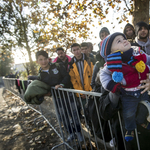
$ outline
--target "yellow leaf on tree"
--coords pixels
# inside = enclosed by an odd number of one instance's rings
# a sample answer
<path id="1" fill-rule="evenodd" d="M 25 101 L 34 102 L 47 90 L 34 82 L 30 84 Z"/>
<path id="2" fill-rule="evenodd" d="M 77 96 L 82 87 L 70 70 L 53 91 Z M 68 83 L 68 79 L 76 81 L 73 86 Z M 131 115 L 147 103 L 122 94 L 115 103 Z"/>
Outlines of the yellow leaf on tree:
<path id="1" fill-rule="evenodd" d="M 101 25 L 101 22 L 98 22 L 99 25 Z"/>
<path id="2" fill-rule="evenodd" d="M 116 5 L 112 5 L 112 8 L 116 7 L 114 6 Z"/>
<path id="3" fill-rule="evenodd" d="M 35 30 L 32 32 L 36 33 L 40 32 Z"/>

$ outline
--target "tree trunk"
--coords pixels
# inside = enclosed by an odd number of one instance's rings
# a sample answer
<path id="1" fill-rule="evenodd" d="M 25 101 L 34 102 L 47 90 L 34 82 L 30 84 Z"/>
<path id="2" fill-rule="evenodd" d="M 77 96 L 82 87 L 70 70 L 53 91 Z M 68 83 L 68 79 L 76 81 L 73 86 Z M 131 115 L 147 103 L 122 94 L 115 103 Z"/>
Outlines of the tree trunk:
<path id="1" fill-rule="evenodd" d="M 149 23 L 149 0 L 134 0 L 133 3 L 133 12 L 132 16 L 133 14 L 132 21 L 132 22 L 134 25 L 138 22 L 143 21 L 147 23 L 148 25 Z"/>
<path id="2" fill-rule="evenodd" d="M 30 66 L 32 76 L 33 75 L 37 74 L 36 73 L 34 66 L 33 60 L 32 60 L 30 48 L 28 46 L 27 51 L 28 53 Z"/>

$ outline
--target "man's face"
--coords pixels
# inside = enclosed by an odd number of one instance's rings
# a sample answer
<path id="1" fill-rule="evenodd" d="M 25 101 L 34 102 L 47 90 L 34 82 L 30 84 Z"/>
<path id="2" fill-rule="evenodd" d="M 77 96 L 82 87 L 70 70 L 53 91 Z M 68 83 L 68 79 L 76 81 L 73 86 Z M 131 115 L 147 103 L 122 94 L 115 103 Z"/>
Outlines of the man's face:
<path id="1" fill-rule="evenodd" d="M 138 39 L 146 39 L 148 36 L 148 32 L 147 27 L 146 29 L 143 25 L 143 28 L 142 26 L 138 32 Z"/>
<path id="2" fill-rule="evenodd" d="M 72 52 L 77 59 L 81 57 L 82 56 L 81 52 L 81 48 L 78 46 L 74 46 L 76 47 L 72 47 Z"/>
<path id="3" fill-rule="evenodd" d="M 44 57 L 43 55 L 39 55 L 37 61 L 37 62 L 43 70 L 45 70 L 49 69 L 49 58 Z"/>
<path id="4" fill-rule="evenodd" d="M 84 46 L 86 47 L 81 47 L 81 52 L 88 56 L 89 55 L 89 51 L 88 47 Z"/>
<path id="5" fill-rule="evenodd" d="M 113 53 L 118 50 L 122 51 L 123 52 L 124 52 L 130 49 L 131 47 L 130 41 L 129 43 L 122 35 L 117 35 L 119 36 L 116 36 L 112 43 L 111 49 L 111 53 Z"/>
<path id="6" fill-rule="evenodd" d="M 133 30 L 129 27 L 127 28 L 126 29 L 126 34 L 127 38 L 133 38 L 134 34 Z"/>
<path id="7" fill-rule="evenodd" d="M 102 41 L 107 35 L 110 35 L 106 32 L 104 31 L 100 33 L 100 37 Z"/>
<path id="8" fill-rule="evenodd" d="M 62 61 L 65 60 L 66 56 L 66 53 L 64 51 L 60 50 L 57 51 L 58 58 L 62 60 Z"/>

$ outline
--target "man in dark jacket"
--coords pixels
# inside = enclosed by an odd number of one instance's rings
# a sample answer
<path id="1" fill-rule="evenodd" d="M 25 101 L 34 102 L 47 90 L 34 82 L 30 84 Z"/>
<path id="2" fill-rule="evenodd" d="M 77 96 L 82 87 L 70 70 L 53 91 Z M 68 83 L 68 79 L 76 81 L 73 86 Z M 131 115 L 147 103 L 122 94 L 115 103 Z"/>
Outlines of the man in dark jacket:
<path id="1" fill-rule="evenodd" d="M 64 65 L 67 71 L 69 71 L 69 62 L 71 61 L 71 57 L 67 55 L 66 54 L 66 53 L 62 47 L 60 47 L 56 49 L 56 54 L 57 52 L 58 57 L 55 58 L 53 62 L 53 63 L 58 62 L 56 63 L 60 63 Z"/>
<path id="2" fill-rule="evenodd" d="M 113 122 L 114 126 L 115 136 L 115 140 L 118 146 L 118 149 L 121 150 L 125 149 L 123 142 L 123 135 L 122 135 L 119 123 L 118 113 L 116 112 L 120 111 L 120 114 L 122 114 L 121 112 L 122 108 L 121 110 L 120 96 L 119 93 L 112 93 L 107 91 L 103 89 L 102 90 L 102 95 L 99 100 L 99 110 L 101 117 L 105 120 L 110 120 Z M 146 129 L 139 125 L 137 125 L 137 129 L 138 133 L 139 142 L 141 150 L 145 150 L 150 148 L 150 144 L 149 144 L 148 140 L 150 137 L 150 131 Z M 143 104 L 139 104 L 136 115 L 136 120 L 139 122 L 144 119 L 146 120 L 146 115 L 147 117 L 148 111 L 147 109 Z M 126 143 L 127 150 L 135 150 L 139 149 L 137 147 L 136 138 L 134 138 L 134 140 Z M 125 130 L 124 125 L 123 123 L 123 130 Z"/>

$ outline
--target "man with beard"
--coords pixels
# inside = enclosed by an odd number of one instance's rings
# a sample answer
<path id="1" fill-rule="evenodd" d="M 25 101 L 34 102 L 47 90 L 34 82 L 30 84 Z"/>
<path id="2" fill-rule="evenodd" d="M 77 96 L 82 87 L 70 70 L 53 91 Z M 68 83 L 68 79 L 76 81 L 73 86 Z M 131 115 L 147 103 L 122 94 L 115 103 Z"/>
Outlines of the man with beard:
<path id="1" fill-rule="evenodd" d="M 135 41 L 143 48 L 141 49 L 144 49 L 147 54 L 150 55 L 150 47 L 149 32 L 149 28 L 148 24 L 142 21 L 140 22 L 138 22 L 135 27 L 135 31 L 136 35 Z"/>
<path id="2" fill-rule="evenodd" d="M 68 73 L 69 69 L 68 71 L 69 67 L 69 62 L 71 61 L 71 57 L 67 55 L 66 54 L 66 53 L 62 47 L 60 47 L 56 49 L 56 54 L 57 52 L 58 57 L 55 58 L 53 62 L 54 64 L 54 62 L 61 63 L 63 66 L 64 64 L 64 66 L 66 69 Z"/>

